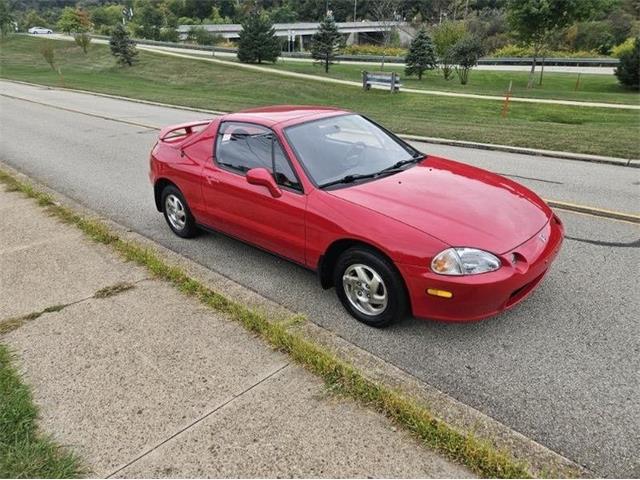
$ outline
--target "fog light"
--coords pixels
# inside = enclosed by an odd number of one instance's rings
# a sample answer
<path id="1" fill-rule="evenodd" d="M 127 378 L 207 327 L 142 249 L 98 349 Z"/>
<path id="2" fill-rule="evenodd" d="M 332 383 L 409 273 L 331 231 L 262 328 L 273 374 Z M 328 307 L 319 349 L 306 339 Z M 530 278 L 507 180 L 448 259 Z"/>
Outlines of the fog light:
<path id="1" fill-rule="evenodd" d="M 431 288 L 427 289 L 427 294 L 444 298 L 451 298 L 453 297 L 453 293 L 448 291 L 436 289 L 432 289 Z"/>

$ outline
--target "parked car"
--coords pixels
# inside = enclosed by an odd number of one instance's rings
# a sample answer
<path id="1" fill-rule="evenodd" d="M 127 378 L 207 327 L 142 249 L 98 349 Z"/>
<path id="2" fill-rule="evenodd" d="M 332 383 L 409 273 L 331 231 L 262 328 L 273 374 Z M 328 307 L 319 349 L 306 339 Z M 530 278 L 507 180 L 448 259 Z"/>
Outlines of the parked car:
<path id="1" fill-rule="evenodd" d="M 52 34 L 53 32 L 52 30 L 44 27 L 42 27 L 35 26 L 28 29 L 28 33 L 31 34 L 37 35 L 38 34 Z"/>
<path id="2" fill-rule="evenodd" d="M 316 271 L 323 288 L 335 287 L 340 301 L 353 317 L 371 326 L 382 327 L 410 312 L 417 317 L 464 322 L 494 315 L 518 304 L 539 285 L 560 249 L 565 232 L 561 221 L 537 195 L 512 180 L 468 165 L 422 153 L 381 126 L 363 116 L 346 111 L 321 107 L 277 106 L 243 111 L 204 121 L 175 125 L 162 130 L 150 156 L 150 180 L 154 187 L 156 206 L 176 235 L 189 239 L 201 229 L 219 231 Z"/>

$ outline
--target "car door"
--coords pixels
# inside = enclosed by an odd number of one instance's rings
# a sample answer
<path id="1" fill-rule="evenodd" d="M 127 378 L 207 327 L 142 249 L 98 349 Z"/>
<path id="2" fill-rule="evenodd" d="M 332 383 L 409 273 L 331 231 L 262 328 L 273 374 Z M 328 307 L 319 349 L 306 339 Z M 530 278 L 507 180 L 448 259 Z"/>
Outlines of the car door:
<path id="1" fill-rule="evenodd" d="M 256 124 L 237 122 L 222 122 L 215 140 L 213 161 L 206 164 L 203 170 L 203 198 L 210 217 L 215 218 L 221 229 L 228 234 L 302 264 L 305 260 L 305 224 L 306 196 L 276 135 L 270 129 Z M 254 168 L 265 168 L 273 175 L 281 192 L 277 198 L 265 186 L 248 184 L 245 173 Z"/>

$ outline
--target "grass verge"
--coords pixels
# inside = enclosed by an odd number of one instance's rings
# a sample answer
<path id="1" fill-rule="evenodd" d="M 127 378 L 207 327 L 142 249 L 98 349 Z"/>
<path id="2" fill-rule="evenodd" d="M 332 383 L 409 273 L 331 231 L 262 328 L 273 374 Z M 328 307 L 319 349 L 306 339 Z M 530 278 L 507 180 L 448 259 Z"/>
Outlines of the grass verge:
<path id="1" fill-rule="evenodd" d="M 86 55 L 73 42 L 49 40 L 55 48 L 56 65 L 61 68 L 64 81 L 47 65 L 39 51 L 44 39 L 10 35 L 0 42 L 0 77 L 46 85 L 66 87 L 202 109 L 232 111 L 250 107 L 279 104 L 329 105 L 360 112 L 381 123 L 397 133 L 499 144 L 636 159 L 638 152 L 637 138 L 640 131 L 640 112 L 630 110 L 521 103 L 512 103 L 505 118 L 501 117 L 502 101 L 442 97 L 407 93 L 393 95 L 379 89 L 366 92 L 356 87 L 291 78 L 272 73 L 251 71 L 233 66 L 216 64 L 200 59 L 180 58 L 141 50 L 135 67 L 116 67 L 107 45 L 93 44 Z"/>
<path id="2" fill-rule="evenodd" d="M 83 473 L 79 460 L 72 454 L 57 445 L 48 437 L 38 432 L 36 421 L 37 417 L 37 409 L 33 402 L 30 390 L 22 381 L 18 373 L 11 363 L 11 355 L 7 347 L 0 343 L 0 478 L 77 478 Z"/>
<path id="3" fill-rule="evenodd" d="M 395 65 L 386 65 L 384 71 L 389 72 L 396 71 L 401 77 L 403 86 L 411 89 L 434 90 L 461 93 L 503 96 L 512 82 L 512 96 L 516 97 L 612 103 L 639 105 L 640 97 L 637 92 L 622 87 L 613 74 L 581 74 L 578 80 L 578 73 L 567 73 L 545 72 L 542 86 L 536 82 L 535 88 L 527 89 L 529 72 L 521 71 L 508 71 L 474 70 L 470 73 L 468 85 L 461 85 L 458 79 L 445 80 L 439 71 L 426 72 L 422 80 L 412 77 L 406 77 L 402 67 Z M 321 65 L 312 63 L 281 59 L 273 65 L 269 64 L 269 68 L 273 68 L 294 72 L 358 82 L 362 80 L 362 70 L 373 71 L 380 71 L 380 64 L 358 65 L 339 63 L 332 65 L 329 72 L 325 73 Z"/>
<path id="4" fill-rule="evenodd" d="M 289 355 L 296 362 L 322 378 L 329 389 L 352 399 L 389 417 L 413 433 L 427 446 L 468 467 L 477 474 L 484 477 L 516 478 L 529 478 L 533 474 L 525 463 L 516 461 L 508 452 L 498 450 L 492 445 L 469 434 L 461 433 L 433 416 L 427 407 L 400 392 L 373 381 L 349 364 L 338 358 L 328 350 L 289 330 L 290 326 L 300 322 L 299 316 L 293 316 L 289 319 L 273 318 L 266 314 L 231 300 L 191 277 L 182 269 L 168 264 L 156 253 L 134 242 L 122 239 L 102 222 L 79 215 L 71 209 L 54 202 L 52 198 L 30 184 L 19 180 L 0 168 L 0 182 L 6 185 L 10 190 L 19 191 L 34 199 L 51 214 L 61 220 L 77 227 L 92 240 L 110 246 L 125 259 L 147 268 L 155 277 L 169 282 L 185 294 L 196 298 L 205 305 L 243 325 L 246 329 L 261 337 L 274 348 Z"/>

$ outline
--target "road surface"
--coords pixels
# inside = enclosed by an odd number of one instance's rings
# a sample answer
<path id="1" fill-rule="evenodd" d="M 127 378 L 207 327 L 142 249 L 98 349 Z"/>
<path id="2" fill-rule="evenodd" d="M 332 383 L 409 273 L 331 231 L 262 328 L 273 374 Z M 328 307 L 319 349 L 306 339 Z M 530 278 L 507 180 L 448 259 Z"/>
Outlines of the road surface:
<path id="1" fill-rule="evenodd" d="M 333 290 L 321 291 L 315 274 L 273 256 L 220 235 L 208 234 L 187 242 L 172 235 L 153 205 L 152 190 L 147 178 L 148 154 L 158 132 L 153 127 L 207 117 L 201 113 L 0 82 L 0 93 L 24 98 L 0 97 L 0 160 L 108 217 L 298 312 L 410 373 L 603 476 L 637 477 L 640 473 L 637 447 L 640 443 L 640 334 L 638 289 L 639 231 L 638 225 L 560 211 L 567 228 L 567 241 L 556 265 L 532 297 L 512 311 L 486 321 L 467 325 L 447 324 L 409 318 L 385 330 L 372 329 L 356 322 L 342 309 Z M 640 169 L 441 146 L 417 144 L 424 151 L 442 154 L 506 174 L 534 189 L 544 197 L 634 213 L 639 209 Z"/>

